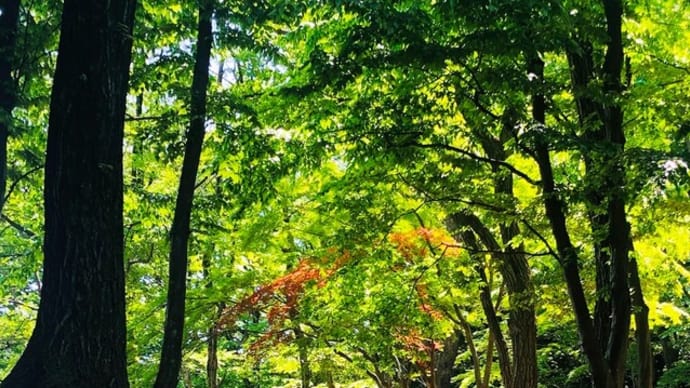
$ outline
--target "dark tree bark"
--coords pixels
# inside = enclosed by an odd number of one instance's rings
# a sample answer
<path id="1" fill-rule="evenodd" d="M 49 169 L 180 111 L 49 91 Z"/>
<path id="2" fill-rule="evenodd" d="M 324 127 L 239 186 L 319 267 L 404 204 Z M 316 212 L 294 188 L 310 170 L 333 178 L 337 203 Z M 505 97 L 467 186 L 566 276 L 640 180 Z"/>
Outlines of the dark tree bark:
<path id="1" fill-rule="evenodd" d="M 0 10 L 2 10 L 2 14 L 0 14 L 0 213 L 2 213 L 6 200 L 7 174 L 7 145 L 12 119 L 12 111 L 15 107 L 16 99 L 15 83 L 12 77 L 12 70 L 14 59 L 17 25 L 18 21 L 20 0 L 0 0 Z"/>
<path id="2" fill-rule="evenodd" d="M 633 249 L 631 236 L 625 210 L 625 169 L 621 157 L 625 143 L 623 127 L 623 112 L 615 99 L 623 90 L 621 79 L 624 60 L 621 26 L 623 8 L 620 0 L 604 1 L 608 39 L 604 62 L 600 72 L 595 70 L 591 43 L 579 42 L 580 50 L 571 50 L 568 54 L 571 70 L 571 79 L 576 98 L 579 120 L 582 131 L 582 138 L 589 144 L 583 156 L 586 169 L 586 197 L 594 244 L 597 296 L 594 313 L 594 335 L 606 365 L 609 383 L 617 387 L 623 386 L 630 325 L 631 302 L 635 307 L 635 318 L 637 323 L 640 387 L 651 387 L 653 375 L 651 349 L 649 336 L 647 311 L 637 273 L 637 263 L 628 256 Z M 601 77 L 603 100 L 598 100 L 579 92 L 588 88 L 598 73 Z"/>
<path id="3" fill-rule="evenodd" d="M 602 353 L 591 316 L 582 284 L 578 263 L 579 259 L 576 249 L 572 244 L 566 222 L 565 210 L 566 206 L 556 189 L 555 181 L 548 146 L 543 134 L 536 134 L 535 156 L 540 172 L 545 210 L 555 241 L 560 263 L 563 269 L 569 295 L 573 308 L 583 351 L 588 361 L 592 378 L 593 387 L 598 388 L 613 387 L 611 377 Z M 546 103 L 541 91 L 537 90 L 533 93 L 532 102 L 532 115 L 537 131 L 541 130 L 545 122 Z M 536 54 L 529 56 L 528 71 L 536 75 L 538 80 L 543 79 L 543 63 Z"/>
<path id="4" fill-rule="evenodd" d="M 171 246 L 169 258 L 169 275 L 166 318 L 160 365 L 155 384 L 157 388 L 176 387 L 180 372 L 184 326 L 188 253 L 188 241 L 190 233 L 190 223 L 194 192 L 205 130 L 207 88 L 209 81 L 209 69 L 212 40 L 212 8 L 210 0 L 200 0 L 198 15 L 198 31 L 193 79 L 191 88 L 190 121 L 185 147 L 185 152 L 171 232 Z"/>
<path id="5" fill-rule="evenodd" d="M 128 387 L 125 350 L 126 346 L 123 250 L 123 193 L 122 146 L 125 106 L 132 41 L 131 36 L 135 6 L 133 0 L 112 0 L 108 3 L 94 0 L 68 0 L 64 3 L 60 42 L 50 108 L 47 153 L 45 169 L 45 229 L 42 291 L 36 327 L 20 360 L 3 383 L 1 387 Z"/>
<path id="6" fill-rule="evenodd" d="M 441 388 L 452 387 L 451 381 L 454 376 L 455 361 L 458 355 L 460 344 L 459 336 L 463 334 L 456 333 L 449 336 L 444 340 L 443 347 L 436 358 L 434 367 L 436 371 L 435 376 L 435 386 Z"/>
<path id="7" fill-rule="evenodd" d="M 578 256 L 571 243 L 565 221 L 564 204 L 556 191 L 547 145 L 542 138 L 537 139 L 535 152 L 541 175 L 546 210 L 556 242 L 574 308 L 584 352 L 588 359 L 594 387 L 622 387 L 624 383 L 626 359 L 630 327 L 631 299 L 628 276 L 635 285 L 635 303 L 640 305 L 639 321 L 642 333 L 640 339 L 641 381 L 651 381 L 651 357 L 644 302 L 636 272 L 636 263 L 630 260 L 629 253 L 632 249 L 632 240 L 625 210 L 625 171 L 621 156 L 625 143 L 622 121 L 623 113 L 615 99 L 622 91 L 621 76 L 624 60 L 621 28 L 623 7 L 619 0 L 604 1 L 608 39 L 604 62 L 601 69 L 603 100 L 597 101 L 578 92 L 585 89 L 596 74 L 589 43 L 581 43 L 581 50 L 568 53 L 583 139 L 590 144 L 584 156 L 588 186 L 585 191 L 589 207 L 589 217 L 593 236 L 596 271 L 597 298 L 593 320 L 589 314 L 579 275 Z M 537 125 L 544 125 L 546 106 L 544 96 L 537 89 L 533 93 L 533 118 Z M 529 59 L 529 71 L 542 80 L 543 64 L 534 52 Z"/>

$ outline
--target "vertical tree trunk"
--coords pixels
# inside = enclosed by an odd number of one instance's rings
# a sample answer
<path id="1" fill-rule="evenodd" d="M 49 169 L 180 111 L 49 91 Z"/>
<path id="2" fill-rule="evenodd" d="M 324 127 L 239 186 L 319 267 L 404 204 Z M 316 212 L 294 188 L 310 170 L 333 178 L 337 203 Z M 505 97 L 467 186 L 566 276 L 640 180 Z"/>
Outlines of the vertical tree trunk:
<path id="1" fill-rule="evenodd" d="M 131 181 L 132 186 L 136 189 L 143 189 L 143 179 L 142 172 L 138 166 L 137 159 L 141 151 L 142 145 L 142 137 L 139 133 L 135 133 L 133 137 L 133 143 L 131 156 L 132 160 L 131 173 L 132 180 Z M 137 118 L 141 118 L 143 114 L 143 100 L 144 96 L 142 91 L 136 97 L 135 114 Z"/>
<path id="2" fill-rule="evenodd" d="M 563 269 L 569 296 L 572 303 L 583 351 L 587 359 L 592 377 L 593 388 L 613 388 L 613 383 L 597 338 L 582 284 L 578 264 L 579 259 L 576 249 L 572 244 L 566 223 L 565 210 L 565 205 L 556 189 L 549 149 L 543 135 L 537 134 L 535 149 L 535 157 L 540 171 L 545 211 L 555 240 L 560 262 Z M 537 87 L 532 96 L 532 116 L 536 126 L 543 126 L 545 122 L 546 100 Z M 542 80 L 544 64 L 535 53 L 528 56 L 528 71 L 536 76 L 536 80 Z"/>
<path id="3" fill-rule="evenodd" d="M 654 374 L 653 359 L 651 345 L 651 337 L 648 319 L 649 309 L 644 300 L 642 293 L 642 289 L 639 277 L 636 260 L 632 257 L 630 263 L 630 283 L 632 298 L 632 302 L 636 326 L 635 332 L 638 350 L 638 376 L 637 388 L 652 388 L 654 381 Z"/>
<path id="4" fill-rule="evenodd" d="M 611 329 L 608 337 L 606 356 L 616 386 L 624 386 L 625 362 L 627 355 L 631 308 L 630 293 L 628 282 L 630 254 L 632 247 L 632 239 L 625 208 L 625 171 L 621 156 L 625 143 L 625 137 L 623 129 L 623 112 L 617 100 L 622 92 L 621 76 L 624 60 L 622 33 L 622 21 L 623 5 L 621 0 L 603 0 L 607 25 L 608 43 L 602 70 L 603 84 L 603 91 L 607 100 L 602 105 L 602 121 L 607 134 L 605 140 L 611 144 L 614 152 L 605 160 L 611 166 L 607 172 L 611 188 L 608 194 L 607 214 L 609 219 L 607 236 L 610 250 Z"/>
<path id="5" fill-rule="evenodd" d="M 7 145 L 10 128 L 12 120 L 12 110 L 14 109 L 16 100 L 15 84 L 11 73 L 13 65 L 16 40 L 16 35 L 19 11 L 20 0 L 0 0 L 0 10 L 2 10 L 2 14 L 0 14 L 0 214 L 3 211 L 5 202 L 7 179 Z"/>
<path id="6" fill-rule="evenodd" d="M 510 242 L 521 233 L 516 222 L 500 223 L 500 229 L 502 248 L 496 244 L 495 248 L 488 249 L 497 249 L 495 254 L 502 264 L 499 269 L 504 281 L 509 299 L 510 307 L 508 325 L 513 350 L 512 359 L 512 365 L 513 373 L 511 386 L 525 388 L 537 388 L 536 324 L 534 291 L 527 259 L 523 253 L 524 249 L 521 245 L 514 249 Z M 504 119 L 502 131 L 499 140 L 493 137 L 481 136 L 484 150 L 491 159 L 505 161 L 510 154 L 505 148 L 504 144 L 512 138 L 511 133 L 516 121 L 508 113 Z M 499 195 L 514 199 L 512 174 L 504 174 L 497 165 L 493 165 L 494 192 Z"/>
<path id="7" fill-rule="evenodd" d="M 298 348 L 300 368 L 301 388 L 309 388 L 311 385 L 311 380 L 312 374 L 309 359 L 309 354 L 307 346 L 305 342 L 306 338 L 303 332 L 299 327 L 294 327 L 295 337 L 295 341 Z"/>
<path id="8" fill-rule="evenodd" d="M 444 340 L 443 349 L 439 353 L 434 366 L 433 367 L 436 371 L 436 376 L 435 387 L 442 388 L 451 387 L 451 381 L 454 376 L 453 372 L 460 345 L 459 337 L 460 333 L 453 333 Z"/>
<path id="9" fill-rule="evenodd" d="M 190 121 L 185 147 L 185 152 L 171 232 L 171 245 L 169 259 L 169 274 L 166 319 L 160 365 L 155 384 L 155 388 L 168 388 L 176 386 L 180 372 L 185 310 L 187 265 L 188 259 L 188 240 L 190 232 L 190 223 L 194 192 L 205 130 L 207 88 L 209 80 L 209 69 L 212 40 L 212 8 L 210 0 L 200 0 L 198 15 L 198 31 L 194 71 L 191 90 Z"/>
<path id="10" fill-rule="evenodd" d="M 51 99 L 45 174 L 45 225 L 43 282 L 37 322 L 24 354 L 1 386 L 11 387 L 127 387 L 124 277 L 123 258 L 123 190 L 122 148 L 126 93 L 128 84 L 135 2 L 131 0 L 113 0 L 106 2 L 91 0 L 66 0 L 64 4 L 59 49 Z"/>

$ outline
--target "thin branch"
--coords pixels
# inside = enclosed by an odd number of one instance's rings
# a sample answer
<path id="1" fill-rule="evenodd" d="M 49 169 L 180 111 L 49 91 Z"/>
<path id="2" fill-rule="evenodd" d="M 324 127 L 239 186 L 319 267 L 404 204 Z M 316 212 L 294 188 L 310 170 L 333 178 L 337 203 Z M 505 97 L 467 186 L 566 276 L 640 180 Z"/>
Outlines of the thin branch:
<path id="1" fill-rule="evenodd" d="M 494 166 L 499 166 L 505 168 L 514 174 L 522 178 L 529 183 L 536 186 L 540 185 L 540 182 L 535 180 L 509 163 L 504 161 L 482 156 L 466 150 L 443 143 L 430 143 L 426 144 L 417 142 L 407 142 L 409 143 L 398 144 L 399 147 L 411 146 L 428 149 L 428 148 L 435 149 L 441 149 L 461 154 L 475 160 L 488 163 Z"/>
<path id="2" fill-rule="evenodd" d="M 557 252 L 553 249 L 545 237 L 538 232 L 530 223 L 523 219 L 522 218 L 522 223 L 545 245 L 550 255 L 554 257 L 559 263 L 561 262 L 560 257 Z"/>
<path id="3" fill-rule="evenodd" d="M 664 59 L 654 55 L 650 55 L 650 59 L 651 58 L 657 61 L 662 64 L 667 66 L 684 72 L 688 74 L 690 74 L 690 69 L 689 67 L 685 67 L 674 63 L 672 63 Z"/>
<path id="4" fill-rule="evenodd" d="M 22 234 L 31 239 L 38 237 L 38 235 L 34 232 L 20 224 L 11 219 L 6 215 L 1 213 L 0 218 L 5 221 L 15 229 Z"/>
<path id="5" fill-rule="evenodd" d="M 16 179 L 10 186 L 4 198 L 2 204 L 6 203 L 9 199 L 11 195 L 16 188 L 20 181 L 21 181 L 26 178 L 33 173 L 43 168 L 43 165 L 41 165 L 33 168 L 29 170 Z"/>
<path id="6" fill-rule="evenodd" d="M 164 120 L 168 118 L 169 117 L 164 115 L 156 116 L 140 116 L 136 117 L 134 116 L 128 115 L 125 117 L 125 121 L 159 121 Z"/>

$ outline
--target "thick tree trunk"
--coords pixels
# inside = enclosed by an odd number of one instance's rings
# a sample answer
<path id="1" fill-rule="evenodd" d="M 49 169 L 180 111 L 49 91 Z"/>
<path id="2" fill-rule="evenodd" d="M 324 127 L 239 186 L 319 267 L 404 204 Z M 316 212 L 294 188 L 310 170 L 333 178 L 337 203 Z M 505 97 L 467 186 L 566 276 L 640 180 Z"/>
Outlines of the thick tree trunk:
<path id="1" fill-rule="evenodd" d="M 45 173 L 45 228 L 43 276 L 41 298 L 36 326 L 25 351 L 1 387 L 127 387 L 124 277 L 123 258 L 123 191 L 122 148 L 125 106 L 131 50 L 131 31 L 134 15 L 134 0 L 112 0 L 108 3 L 92 0 L 66 0 L 64 4 L 60 42 L 51 100 Z"/>
<path id="2" fill-rule="evenodd" d="M 7 145 L 12 119 L 12 111 L 16 104 L 15 83 L 12 77 L 12 69 L 13 65 L 16 40 L 16 35 L 19 12 L 20 0 L 0 0 L 0 9 L 2 12 L 0 15 L 0 215 L 4 208 L 7 183 Z"/>
<path id="3" fill-rule="evenodd" d="M 190 121 L 186 142 L 182 169 L 171 233 L 171 246 L 169 260 L 169 275 L 166 318 L 160 365 L 155 384 L 155 388 L 167 388 L 176 386 L 180 372 L 184 326 L 188 253 L 188 242 L 190 231 L 191 212 L 205 129 L 207 87 L 209 82 L 209 69 L 212 40 L 212 9 L 210 0 L 201 0 L 198 13 L 199 21 L 194 72 L 191 90 Z"/>

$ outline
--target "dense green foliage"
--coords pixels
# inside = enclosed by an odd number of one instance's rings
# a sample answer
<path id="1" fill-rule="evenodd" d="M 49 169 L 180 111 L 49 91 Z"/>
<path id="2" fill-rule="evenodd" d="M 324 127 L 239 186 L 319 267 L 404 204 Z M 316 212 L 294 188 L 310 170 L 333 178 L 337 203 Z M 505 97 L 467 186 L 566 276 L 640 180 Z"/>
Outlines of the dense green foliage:
<path id="1" fill-rule="evenodd" d="M 633 247 L 629 266 L 638 270 L 648 314 L 656 386 L 685 387 L 690 363 L 690 113 L 690 5 L 672 0 L 632 0 L 625 2 L 622 23 L 624 62 L 618 89 L 611 89 L 604 67 L 610 40 L 604 6 L 594 1 L 459 0 L 213 1 L 213 39 L 205 136 L 192 208 L 183 353 L 179 387 L 473 387 L 506 386 L 505 365 L 518 362 L 511 325 L 525 312 L 532 312 L 536 323 L 536 365 L 539 387 L 590 387 L 591 360 L 582 348 L 582 336 L 563 272 L 567 265 L 547 209 L 550 198 L 558 198 L 571 241 L 588 311 L 594 319 L 609 290 L 599 283 L 600 257 L 612 256 L 600 218 L 617 198 L 623 201 Z M 150 387 L 156 378 L 163 337 L 170 234 L 189 121 L 198 3 L 175 0 L 146 0 L 137 5 L 125 135 L 125 255 L 129 377 L 132 387 Z M 42 179 L 50 89 L 59 32 L 59 7 L 49 0 L 22 1 L 12 76 L 18 94 L 9 132 L 6 200 L 0 221 L 0 379 L 9 373 L 30 337 L 41 291 Z M 640 378 L 636 320 L 624 332 L 625 380 L 632 383 Z M 622 110 L 625 145 L 598 138 L 596 132 L 617 106 Z M 515 291 L 508 255 L 523 257 L 528 270 L 521 291 Z M 545 185 L 542 147 L 550 157 L 554 192 Z M 579 58 L 591 60 L 584 84 L 574 77 Z M 545 119 L 535 118 L 534 95 L 545 99 Z M 501 358 L 501 342 L 515 359 Z M 628 316 L 641 312 L 634 299 Z M 586 115 L 587 104 L 601 108 Z M 493 327 L 487 309 L 496 315 Z"/>

